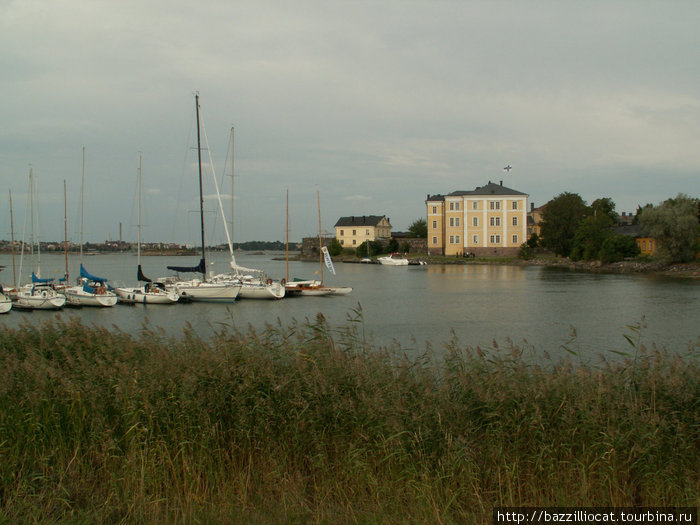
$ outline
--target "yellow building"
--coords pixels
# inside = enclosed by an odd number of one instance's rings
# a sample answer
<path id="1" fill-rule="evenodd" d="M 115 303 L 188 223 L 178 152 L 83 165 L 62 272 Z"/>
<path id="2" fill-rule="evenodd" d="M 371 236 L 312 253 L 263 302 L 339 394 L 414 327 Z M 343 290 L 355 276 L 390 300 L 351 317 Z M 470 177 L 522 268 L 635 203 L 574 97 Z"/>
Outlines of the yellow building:
<path id="1" fill-rule="evenodd" d="M 498 184 L 490 182 L 471 191 L 456 191 L 446 195 L 428 196 L 426 200 L 428 236 L 428 251 L 433 254 L 452 255 L 474 254 L 479 256 L 496 255 L 516 255 L 522 243 L 527 242 L 527 194 L 503 186 L 502 181 Z"/>
<path id="2" fill-rule="evenodd" d="M 391 238 L 391 233 L 392 227 L 389 220 L 386 216 L 381 216 L 371 215 L 369 216 L 359 216 L 341 217 L 334 226 L 335 230 L 335 234 L 342 247 L 347 248 L 355 248 L 366 241 L 387 240 Z"/>

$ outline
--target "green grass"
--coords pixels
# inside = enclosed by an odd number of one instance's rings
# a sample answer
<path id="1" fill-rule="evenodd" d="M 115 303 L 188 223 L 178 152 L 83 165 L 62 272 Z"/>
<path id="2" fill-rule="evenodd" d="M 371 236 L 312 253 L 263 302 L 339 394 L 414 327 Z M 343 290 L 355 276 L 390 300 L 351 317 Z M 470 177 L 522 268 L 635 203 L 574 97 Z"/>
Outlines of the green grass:
<path id="1" fill-rule="evenodd" d="M 0 329 L 0 523 L 112 522 L 145 523 L 489 523 L 493 506 L 698 506 L 700 499 L 700 349 L 696 344 L 684 357 L 644 348 L 632 329 L 629 354 L 596 366 L 567 362 L 535 365 L 522 358 L 523 347 L 484 350 L 447 343 L 443 352 L 408 359 L 399 348 L 376 348 L 361 337 L 361 317 L 349 319 L 347 328 L 333 329 L 320 314 L 316 319 L 244 333 L 221 328 L 205 341 L 188 329 L 174 337 L 146 327 L 137 334 L 86 326 L 75 319 Z"/>

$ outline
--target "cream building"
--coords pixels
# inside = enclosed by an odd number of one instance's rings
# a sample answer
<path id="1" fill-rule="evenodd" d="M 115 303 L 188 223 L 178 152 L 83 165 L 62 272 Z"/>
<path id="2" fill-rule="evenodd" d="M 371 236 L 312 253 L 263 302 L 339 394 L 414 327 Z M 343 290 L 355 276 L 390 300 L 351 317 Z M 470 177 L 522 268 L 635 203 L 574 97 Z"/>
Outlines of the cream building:
<path id="1" fill-rule="evenodd" d="M 335 234 L 342 247 L 347 248 L 356 248 L 366 241 L 385 240 L 391 238 L 391 231 L 392 227 L 389 220 L 386 216 L 379 216 L 371 215 L 369 216 L 361 216 L 341 217 L 334 226 L 335 230 Z"/>
<path id="2" fill-rule="evenodd" d="M 456 191 L 446 195 L 429 195 L 426 200 L 428 235 L 428 249 L 431 254 L 454 255 L 474 254 L 478 256 L 497 255 L 514 255 L 518 253 L 521 244 L 527 241 L 527 194 L 503 186 L 502 181 L 498 184 L 489 181 L 488 184 L 471 191 Z"/>

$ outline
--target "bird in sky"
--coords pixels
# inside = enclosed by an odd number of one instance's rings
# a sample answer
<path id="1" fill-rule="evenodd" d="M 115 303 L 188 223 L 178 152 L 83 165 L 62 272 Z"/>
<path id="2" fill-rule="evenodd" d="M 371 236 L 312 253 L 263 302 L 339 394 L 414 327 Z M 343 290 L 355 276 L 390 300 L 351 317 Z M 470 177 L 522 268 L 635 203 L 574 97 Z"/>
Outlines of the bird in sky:
<path id="1" fill-rule="evenodd" d="M 502 169 L 506 170 L 505 171 L 509 172 L 512 168 L 512 166 L 510 165 L 508 165 Z"/>

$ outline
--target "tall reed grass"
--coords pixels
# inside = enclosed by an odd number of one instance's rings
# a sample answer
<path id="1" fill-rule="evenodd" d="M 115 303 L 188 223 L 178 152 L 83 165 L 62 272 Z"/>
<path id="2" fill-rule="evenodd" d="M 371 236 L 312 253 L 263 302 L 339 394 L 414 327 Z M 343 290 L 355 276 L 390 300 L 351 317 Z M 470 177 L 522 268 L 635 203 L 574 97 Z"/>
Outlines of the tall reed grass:
<path id="1" fill-rule="evenodd" d="M 523 347 L 484 350 L 449 341 L 441 351 L 409 359 L 399 347 L 378 348 L 363 339 L 360 314 L 341 329 L 333 329 L 320 314 L 314 319 L 242 333 L 223 326 L 204 340 L 187 327 L 175 337 L 146 325 L 135 335 L 82 324 L 75 318 L 0 330 L 0 523 L 36 522 L 231 523 L 489 523 L 493 506 L 547 505 L 568 506 L 698 506 L 700 489 L 700 345 L 692 346 L 684 357 L 646 348 L 632 338 L 631 355 L 596 365 L 567 362 L 538 365 L 522 358 Z"/>

